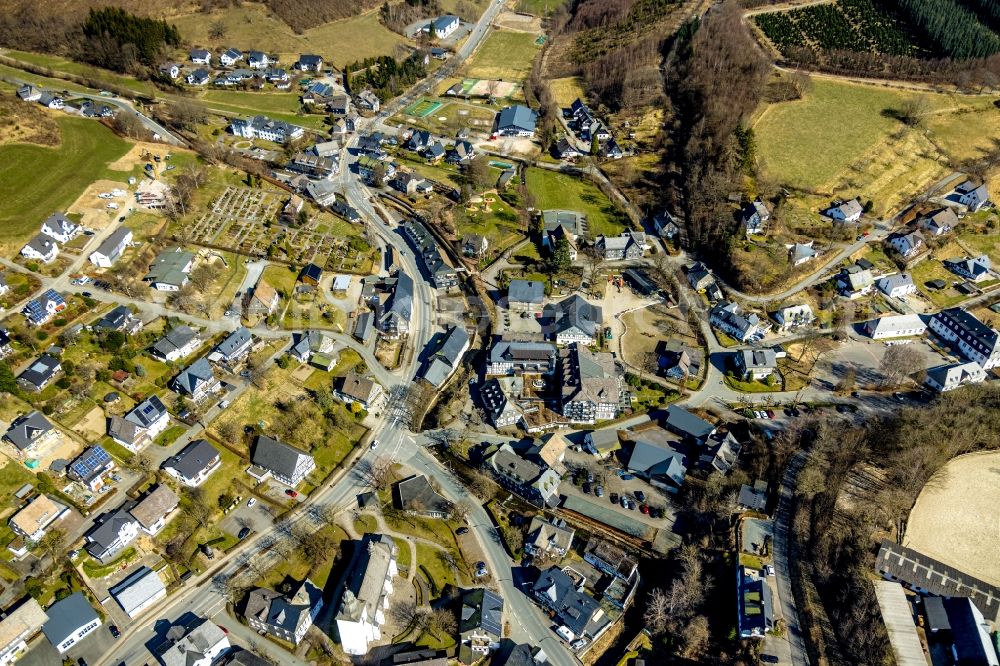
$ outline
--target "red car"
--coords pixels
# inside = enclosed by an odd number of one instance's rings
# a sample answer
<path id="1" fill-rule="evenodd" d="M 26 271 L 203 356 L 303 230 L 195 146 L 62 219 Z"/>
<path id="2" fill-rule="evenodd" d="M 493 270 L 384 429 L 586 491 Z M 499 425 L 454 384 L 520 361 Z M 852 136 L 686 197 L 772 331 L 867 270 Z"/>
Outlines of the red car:
<path id="1" fill-rule="evenodd" d="M 292 489 L 286 489 L 285 494 L 292 498 L 296 498 L 298 496 L 298 492 Z"/>
<path id="2" fill-rule="evenodd" d="M 640 511 L 644 514 L 649 515 L 650 513 L 650 509 L 648 505 L 644 504 L 640 506 Z"/>

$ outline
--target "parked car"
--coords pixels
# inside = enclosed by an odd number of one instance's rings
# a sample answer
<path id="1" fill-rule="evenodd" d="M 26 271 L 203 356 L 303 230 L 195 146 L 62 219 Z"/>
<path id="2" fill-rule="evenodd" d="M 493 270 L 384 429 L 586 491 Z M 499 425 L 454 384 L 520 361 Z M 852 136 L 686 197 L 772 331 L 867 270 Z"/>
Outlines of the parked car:
<path id="1" fill-rule="evenodd" d="M 603 497 L 604 493 L 604 491 L 603 486 L 598 485 L 595 489 L 594 492 L 595 496 L 599 497 Z"/>
<path id="2" fill-rule="evenodd" d="M 376 450 L 379 444 L 379 441 L 380 440 L 376 439 L 371 442 L 370 449 L 374 451 L 375 450 Z"/>
<path id="3" fill-rule="evenodd" d="M 634 475 L 625 473 L 627 474 L 622 475 L 621 478 L 623 480 L 632 480 L 636 478 Z"/>
<path id="4" fill-rule="evenodd" d="M 108 628 L 113 638 L 117 639 L 121 636 L 121 632 L 115 624 L 110 624 Z"/>
<path id="5" fill-rule="evenodd" d="M 296 491 L 290 488 L 289 488 L 285 490 L 285 494 L 291 498 L 295 498 L 300 494 Z"/>
<path id="6" fill-rule="evenodd" d="M 628 504 L 627 508 L 631 511 L 636 509 L 637 505 L 633 500 L 627 500 Z"/>
<path id="7" fill-rule="evenodd" d="M 250 498 L 247 503 L 247 508 L 253 507 L 256 503 L 256 498 Z"/>
<path id="8" fill-rule="evenodd" d="M 775 574 L 775 570 L 773 565 L 767 564 L 769 565 L 765 565 L 764 569 L 765 575 L 770 576 L 774 576 Z"/>
<path id="9" fill-rule="evenodd" d="M 775 415 L 774 411 L 769 409 L 770 410 L 766 410 L 767 418 L 770 419 L 774 419 Z"/>
<path id="10" fill-rule="evenodd" d="M 644 504 L 643 503 L 640 507 L 641 514 L 642 513 L 646 515 L 650 515 L 650 509 L 648 505 Z"/>
<path id="11" fill-rule="evenodd" d="M 646 497 L 643 491 L 639 490 L 638 490 L 634 492 L 635 499 L 640 502 L 645 502 L 646 498 Z"/>
<path id="12" fill-rule="evenodd" d="M 456 530 L 456 534 L 460 536 L 463 535 L 467 534 L 469 532 L 468 528 L 464 527 L 461 527 Z"/>
<path id="13" fill-rule="evenodd" d="M 591 490 L 591 485 L 588 481 L 582 484 L 582 489 L 585 494 L 590 494 Z"/>
<path id="14" fill-rule="evenodd" d="M 621 503 L 622 508 L 628 508 L 628 500 L 626 497 L 622 496 L 620 500 L 620 505 Z"/>
<path id="15" fill-rule="evenodd" d="M 251 528 L 247 527 L 243 527 L 238 534 L 238 539 L 242 540 L 246 538 L 251 532 Z"/>
<path id="16" fill-rule="evenodd" d="M 592 471 L 588 471 L 587 474 L 587 482 L 592 483 L 593 483 L 595 479 L 594 475 Z"/>
<path id="17" fill-rule="evenodd" d="M 478 577 L 483 577 L 488 575 L 488 570 L 485 562 L 480 561 L 476 563 L 475 576 Z"/>
<path id="18" fill-rule="evenodd" d="M 619 501 L 619 497 L 618 493 L 611 493 L 609 498 L 611 503 L 616 505 Z"/>

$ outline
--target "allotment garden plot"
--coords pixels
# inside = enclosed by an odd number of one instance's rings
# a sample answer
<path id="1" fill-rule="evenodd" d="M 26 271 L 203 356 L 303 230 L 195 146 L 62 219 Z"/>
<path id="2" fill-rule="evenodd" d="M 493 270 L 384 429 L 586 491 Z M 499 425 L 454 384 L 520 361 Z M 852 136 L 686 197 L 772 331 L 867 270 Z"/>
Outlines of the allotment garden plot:
<path id="1" fill-rule="evenodd" d="M 193 226 L 193 241 L 198 244 L 229 250 L 246 256 L 283 261 L 296 265 L 313 262 L 329 270 L 359 271 L 367 264 L 370 252 L 349 248 L 349 234 L 333 233 L 339 229 L 321 223 L 320 216 L 313 216 L 301 226 L 285 226 L 277 222 L 285 198 L 285 194 L 257 189 L 228 186 Z"/>

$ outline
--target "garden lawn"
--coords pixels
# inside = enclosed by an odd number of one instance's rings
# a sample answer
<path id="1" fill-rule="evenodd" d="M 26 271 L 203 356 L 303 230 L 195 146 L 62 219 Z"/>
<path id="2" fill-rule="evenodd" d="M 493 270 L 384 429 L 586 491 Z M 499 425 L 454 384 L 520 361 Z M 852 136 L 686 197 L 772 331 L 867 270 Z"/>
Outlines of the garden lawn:
<path id="1" fill-rule="evenodd" d="M 61 144 L 57 147 L 43 147 L 35 145 L 19 144 L 0 146 L 0 243 L 10 248 L 19 247 L 33 235 L 42 221 L 54 212 L 65 210 L 95 180 L 103 178 L 120 179 L 123 173 L 109 170 L 107 166 L 125 154 L 130 149 L 130 144 L 96 121 L 80 118 L 60 117 Z"/>
<path id="2" fill-rule="evenodd" d="M 466 75 L 471 78 L 511 81 L 523 81 L 531 71 L 532 63 L 540 46 L 535 43 L 538 36 L 532 33 L 512 32 L 499 30 L 492 33 L 480 47 L 468 65 Z"/>
<path id="3" fill-rule="evenodd" d="M 526 172 L 526 183 L 529 190 L 536 200 L 536 208 L 540 210 L 555 209 L 575 210 L 584 213 L 587 218 L 590 239 L 602 235 L 618 235 L 625 230 L 624 216 L 607 197 L 594 185 L 588 181 L 545 169 L 529 168 Z"/>
<path id="4" fill-rule="evenodd" d="M 469 234 L 474 233 L 484 235 L 489 242 L 488 253 L 501 252 L 525 237 L 519 226 L 517 213 L 495 193 L 489 192 L 484 197 L 484 202 L 465 206 L 458 206 L 454 210 L 457 234 L 460 239 Z M 493 201 L 485 201 L 486 197 Z"/>
<path id="5" fill-rule="evenodd" d="M 417 564 L 423 567 L 432 578 L 439 594 L 448 585 L 457 586 L 454 570 L 442 560 L 442 556 L 445 552 L 428 544 L 417 541 L 416 548 Z"/>

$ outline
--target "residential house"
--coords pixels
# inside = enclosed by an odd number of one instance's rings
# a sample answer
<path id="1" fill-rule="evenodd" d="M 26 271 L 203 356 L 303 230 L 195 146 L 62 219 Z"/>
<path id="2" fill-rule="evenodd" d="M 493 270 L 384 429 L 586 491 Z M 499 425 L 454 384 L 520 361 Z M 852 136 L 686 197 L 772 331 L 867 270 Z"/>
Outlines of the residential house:
<path id="1" fill-rule="evenodd" d="M 93 324 L 93 329 L 97 331 L 117 331 L 125 333 L 128 335 L 133 335 L 140 331 L 143 327 L 142 320 L 138 317 L 125 305 L 118 305 Z"/>
<path id="2" fill-rule="evenodd" d="M 591 304 L 578 295 L 574 294 L 556 303 L 547 305 L 543 308 L 543 319 L 546 323 L 546 334 L 559 345 L 579 344 L 586 345 L 594 345 L 602 333 L 603 321 L 603 311 L 601 307 Z"/>
<path id="3" fill-rule="evenodd" d="M 429 147 L 433 141 L 432 135 L 427 130 L 414 130 L 406 144 L 406 148 L 411 151 L 421 153 Z"/>
<path id="4" fill-rule="evenodd" d="M 4 438 L 16 448 L 21 455 L 26 456 L 33 455 L 42 448 L 60 437 L 59 432 L 47 419 L 44 415 L 37 411 L 33 411 L 14 419 L 5 433 Z"/>
<path id="5" fill-rule="evenodd" d="M 269 67 L 263 72 L 262 77 L 270 83 L 274 84 L 280 89 L 284 89 L 290 86 L 284 85 L 288 83 L 290 78 L 286 70 L 282 68 L 271 68 Z"/>
<path id="6" fill-rule="evenodd" d="M 418 183 L 422 180 L 417 174 L 407 171 L 397 171 L 394 177 L 389 181 L 389 185 L 394 189 L 405 195 L 411 195 L 416 193 Z"/>
<path id="7" fill-rule="evenodd" d="M 142 531 L 150 535 L 155 535 L 165 526 L 169 518 L 178 506 L 179 498 L 168 485 L 158 484 L 150 490 L 129 509 L 129 513 L 139 524 Z"/>
<path id="8" fill-rule="evenodd" d="M 699 349 L 690 347 L 676 341 L 665 341 L 657 346 L 657 363 L 659 371 L 667 378 L 682 382 L 692 377 L 697 377 L 700 373 L 701 368 L 702 354 Z"/>
<path id="9" fill-rule="evenodd" d="M 989 201 L 989 193 L 985 184 L 976 182 L 971 180 L 966 180 L 955 188 L 953 195 L 959 203 L 967 207 L 970 212 L 976 212 L 983 208 Z"/>
<path id="10" fill-rule="evenodd" d="M 114 461 L 106 451 L 98 444 L 87 449 L 69 464 L 68 475 L 71 479 L 84 485 L 92 492 L 98 492 L 104 485 L 104 479 L 117 468 Z"/>
<path id="11" fill-rule="evenodd" d="M 247 299 L 245 309 L 247 317 L 266 317 L 276 312 L 280 304 L 281 298 L 279 294 L 264 278 L 259 280 Z"/>
<path id="12" fill-rule="evenodd" d="M 520 393 L 517 389 L 520 378 L 514 377 L 504 377 L 499 379 L 490 379 L 480 384 L 480 399 L 491 423 L 498 429 L 514 426 L 522 419 L 522 412 L 514 400 L 508 398 L 508 394 L 515 392 Z M 523 382 L 519 385 L 523 388 Z"/>
<path id="13" fill-rule="evenodd" d="M 11 344 L 12 340 L 7 329 L 0 328 L 0 359 L 10 355 L 13 351 Z"/>
<path id="14" fill-rule="evenodd" d="M 207 619 L 197 618 L 186 626 L 177 624 L 167 629 L 165 641 L 157 647 L 158 656 L 163 666 L 212 666 L 216 660 L 231 648 L 227 632 L 215 623 Z"/>
<path id="15" fill-rule="evenodd" d="M 67 305 L 61 294 L 52 289 L 48 289 L 40 296 L 28 302 L 21 311 L 29 324 L 40 326 L 46 323 L 58 313 L 66 309 Z"/>
<path id="16" fill-rule="evenodd" d="M 188 73 L 185 78 L 186 82 L 190 85 L 197 86 L 203 86 L 208 84 L 210 80 L 210 72 L 202 68 L 198 68 L 192 72 Z"/>
<path id="17" fill-rule="evenodd" d="M 734 302 L 724 302 L 714 306 L 710 312 L 710 324 L 740 342 L 744 343 L 762 338 L 770 327 L 769 323 L 759 318 L 757 314 L 752 312 L 744 313 L 738 304 Z"/>
<path id="18" fill-rule="evenodd" d="M 43 354 L 30 364 L 17 378 L 18 385 L 25 390 L 33 392 L 40 392 L 51 382 L 62 369 L 60 359 L 48 354 Z"/>
<path id="19" fill-rule="evenodd" d="M 213 473 L 221 466 L 221 457 L 219 452 L 211 443 L 204 439 L 198 439 L 191 442 L 178 453 L 166 460 L 161 466 L 164 472 L 178 480 L 182 484 L 189 487 L 198 487 Z"/>
<path id="20" fill-rule="evenodd" d="M 593 638 L 609 620 L 598 601 L 578 588 L 577 582 L 564 571 L 554 566 L 540 572 L 538 577 L 530 589 L 532 596 L 544 608 L 551 612 L 555 623 L 559 626 L 556 633 L 571 642 L 579 637 Z"/>
<path id="21" fill-rule="evenodd" d="M 441 249 L 434 238 L 422 223 L 414 220 L 403 225 L 403 231 L 416 250 L 416 254 L 420 257 L 427 274 L 436 289 L 447 289 L 458 285 L 458 275 L 456 270 L 446 263 Z"/>
<path id="22" fill-rule="evenodd" d="M 355 103 L 358 109 L 365 112 L 376 113 L 380 111 L 380 101 L 377 95 L 370 89 L 365 89 L 356 95 L 355 99 Z"/>
<path id="23" fill-rule="evenodd" d="M 1000 365 L 1000 333 L 983 323 L 972 314 L 961 308 L 947 308 L 930 318 L 929 327 L 934 333 L 948 342 L 957 343 L 958 350 L 966 359 L 978 362 L 986 371 Z"/>
<path id="24" fill-rule="evenodd" d="M 402 272 L 397 272 L 394 288 L 385 308 L 381 312 L 376 308 L 376 325 L 378 329 L 386 338 L 397 339 L 408 335 L 413 308 L 414 290 L 414 284 L 412 278 Z"/>
<path id="25" fill-rule="evenodd" d="M 925 244 L 922 234 L 918 230 L 903 234 L 898 233 L 890 235 L 887 241 L 888 245 L 906 259 L 912 258 L 921 252 Z"/>
<path id="26" fill-rule="evenodd" d="M 608 575 L 623 581 L 633 581 L 638 574 L 638 560 L 622 548 L 602 539 L 592 538 L 585 547 L 584 560 L 592 565 L 600 571 Z"/>
<path id="27" fill-rule="evenodd" d="M 171 387 L 176 392 L 187 395 L 196 402 L 200 402 L 221 389 L 221 383 L 215 376 L 212 367 L 206 358 L 202 357 L 192 363 L 172 380 Z"/>
<path id="28" fill-rule="evenodd" d="M 294 332 L 292 338 L 292 345 L 288 353 L 302 363 L 308 363 L 313 354 L 318 354 L 331 355 L 335 346 L 333 338 L 321 331 L 315 330 L 311 330 L 303 332 Z"/>
<path id="29" fill-rule="evenodd" d="M 253 345 L 253 337 L 248 328 L 242 326 L 230 334 L 214 348 L 213 352 L 208 356 L 211 360 L 231 365 L 238 363 L 248 355 Z"/>
<path id="30" fill-rule="evenodd" d="M 179 78 L 180 72 L 180 66 L 176 63 L 164 63 L 159 66 L 159 72 L 160 74 L 173 80 Z"/>
<path id="31" fill-rule="evenodd" d="M 923 335 L 926 331 L 927 325 L 919 314 L 908 314 L 904 315 L 888 315 L 864 323 L 864 332 L 873 339 L 888 339 L 902 337 L 911 337 Z"/>
<path id="32" fill-rule="evenodd" d="M 708 438 L 716 432 L 715 426 L 685 409 L 671 403 L 668 407 L 665 423 L 667 429 L 683 437 L 686 442 L 700 446 L 705 444 Z"/>
<path id="33" fill-rule="evenodd" d="M 657 428 L 653 428 L 631 434 L 625 443 L 626 449 L 630 448 L 625 465 L 626 469 L 653 485 L 670 493 L 676 493 L 683 484 L 689 464 L 678 442 L 673 439 L 667 431 Z"/>
<path id="34" fill-rule="evenodd" d="M 136 452 L 156 439 L 168 427 L 170 419 L 169 414 L 157 395 L 153 394 L 140 403 L 123 417 L 112 415 L 108 421 L 108 433 L 114 441 L 131 451 Z"/>
<path id="35" fill-rule="evenodd" d="M 469 233 L 464 236 L 462 243 L 463 254 L 470 257 L 482 257 L 486 252 L 489 246 L 488 240 L 485 235 L 474 233 Z"/>
<path id="36" fill-rule="evenodd" d="M 463 140 L 459 140 L 448 150 L 447 161 L 454 164 L 459 164 L 473 158 L 476 154 L 473 145 L 469 141 Z"/>
<path id="37" fill-rule="evenodd" d="M 581 156 L 584 154 L 576 148 L 570 143 L 566 137 L 562 137 L 559 141 L 554 144 L 552 150 L 554 156 L 558 159 L 562 160 L 573 159 Z"/>
<path id="38" fill-rule="evenodd" d="M 568 227 L 560 225 L 550 229 L 544 229 L 542 238 L 543 247 L 547 249 L 549 253 L 554 253 L 560 242 L 564 240 L 566 244 L 570 261 L 576 261 L 578 256 L 579 250 L 577 242 L 579 236 L 570 231 Z"/>
<path id="39" fill-rule="evenodd" d="M 314 179 L 322 180 L 331 178 L 339 172 L 339 160 L 334 157 L 324 157 L 305 152 L 297 152 L 287 164 L 287 168 L 291 171 L 304 174 Z"/>
<path id="40" fill-rule="evenodd" d="M 809 304 L 798 304 L 781 308 L 773 313 L 772 316 L 777 323 L 781 332 L 784 332 L 812 324 L 815 320 L 815 316 Z"/>
<path id="41" fill-rule="evenodd" d="M 603 142 L 600 147 L 599 152 L 600 156 L 604 159 L 621 159 L 625 154 L 615 139 L 612 137 Z"/>
<path id="42" fill-rule="evenodd" d="M 16 607 L 0 612 L 0 666 L 11 666 L 21 658 L 28 650 L 28 643 L 42 628 L 47 621 L 49 617 L 33 597 L 28 597 Z"/>
<path id="43" fill-rule="evenodd" d="M 334 206 L 334 211 L 343 217 L 347 217 L 336 208 L 341 203 L 337 199 L 335 186 L 328 180 L 311 180 L 306 183 L 305 192 L 311 198 L 320 206 Z M 355 221 L 348 218 L 346 218 L 350 221 Z"/>
<path id="44" fill-rule="evenodd" d="M 764 513 L 766 509 L 768 497 L 768 485 L 766 481 L 762 480 L 756 480 L 753 486 L 742 484 L 737 498 L 737 505 L 746 510 Z"/>
<path id="45" fill-rule="evenodd" d="M 985 371 L 976 361 L 970 361 L 959 363 L 942 365 L 930 368 L 926 372 L 925 383 L 931 388 L 939 392 L 946 392 L 969 384 L 980 383 L 986 380 L 987 376 Z"/>
<path id="46" fill-rule="evenodd" d="M 698 466 L 709 471 L 715 471 L 725 475 L 729 473 L 737 462 L 743 445 L 731 431 L 724 433 L 717 432 L 710 436 L 706 445 L 697 462 Z"/>
<path id="47" fill-rule="evenodd" d="M 431 162 L 437 162 L 446 156 L 446 150 L 439 140 L 430 144 L 424 152 L 424 157 Z"/>
<path id="48" fill-rule="evenodd" d="M 171 329 L 150 348 L 150 353 L 153 357 L 165 362 L 172 362 L 180 360 L 194 352 L 199 346 L 201 341 L 196 331 L 184 324 L 180 324 Z"/>
<path id="49" fill-rule="evenodd" d="M 248 67 L 252 69 L 266 69 L 273 63 L 266 53 L 259 51 L 250 51 L 247 58 Z"/>
<path id="50" fill-rule="evenodd" d="M 524 543 L 524 549 L 525 553 L 539 559 L 551 558 L 559 561 L 566 555 L 572 545 L 575 530 L 560 519 L 554 519 L 550 522 L 542 516 L 537 515 L 532 518 Z"/>
<path id="51" fill-rule="evenodd" d="M 391 596 L 394 590 L 392 579 L 398 574 L 397 557 L 398 549 L 392 537 L 379 534 L 367 535 L 358 549 L 359 554 L 347 575 L 339 608 L 335 617 L 337 631 L 344 653 L 351 655 L 363 655 L 368 652 L 369 644 L 382 638 L 381 628 L 385 624 Z"/>
<path id="52" fill-rule="evenodd" d="M 276 143 L 283 144 L 301 137 L 304 132 L 302 127 L 296 126 L 281 120 L 273 120 L 261 114 L 249 119 L 233 119 L 229 127 L 230 131 L 236 136 L 251 139 L 263 139 Z"/>
<path id="53" fill-rule="evenodd" d="M 437 491 L 433 488 L 427 478 L 422 475 L 413 475 L 393 485 L 392 490 L 393 504 L 399 509 L 409 514 L 439 519 L 447 518 L 453 510 L 453 505 Z"/>
<path id="54" fill-rule="evenodd" d="M 568 471 L 564 463 L 565 453 L 570 444 L 566 438 L 564 432 L 556 432 L 545 435 L 528 449 L 526 455 L 530 458 L 537 461 L 563 475 Z"/>
<path id="55" fill-rule="evenodd" d="M 160 252 L 154 260 L 144 279 L 154 289 L 161 291 L 178 291 L 188 282 L 194 259 L 194 255 L 177 247 L 173 247 Z"/>
<path id="56" fill-rule="evenodd" d="M 421 32 L 429 35 L 433 38 L 440 39 L 446 39 L 460 27 L 460 19 L 454 15 L 444 15 L 434 19 L 427 24 L 420 28 Z"/>
<path id="57" fill-rule="evenodd" d="M 42 625 L 42 632 L 60 655 L 64 654 L 71 648 L 100 627 L 102 623 L 100 618 L 82 591 L 78 591 L 52 604 L 45 612 L 49 619 Z"/>
<path id="58" fill-rule="evenodd" d="M 714 284 L 714 277 L 706 266 L 700 262 L 696 263 L 688 267 L 686 271 L 688 281 L 692 288 L 699 292 L 705 291 L 712 284 Z"/>
<path id="59" fill-rule="evenodd" d="M 952 208 L 948 207 L 942 207 L 926 214 L 917 219 L 917 223 L 918 227 L 932 236 L 940 236 L 953 230 L 959 221 L 958 217 Z"/>
<path id="60" fill-rule="evenodd" d="M 211 65 L 212 54 L 210 51 L 203 49 L 193 49 L 188 56 L 193 64 Z"/>
<path id="61" fill-rule="evenodd" d="M 508 444 L 504 443 L 484 461 L 485 467 L 501 485 L 517 493 L 530 502 L 540 505 L 551 505 L 558 500 L 558 490 L 561 478 L 558 473 L 519 456 Z"/>
<path id="62" fill-rule="evenodd" d="M 434 387 L 441 388 L 453 371 L 457 369 L 470 345 L 470 337 L 464 326 L 452 326 L 440 339 L 439 347 L 427 359 L 423 374 L 423 378 Z"/>
<path id="63" fill-rule="evenodd" d="M 158 573 L 153 571 L 146 566 L 140 566 L 120 582 L 109 588 L 108 593 L 112 596 L 129 618 L 134 618 L 161 599 L 165 597 L 167 593 L 166 588 Z"/>
<path id="64" fill-rule="evenodd" d="M 267 588 L 257 588 L 249 592 L 241 612 L 250 628 L 258 632 L 262 632 L 286 642 L 298 645 L 323 608 L 322 590 L 306 579 L 286 595 Z"/>
<path id="65" fill-rule="evenodd" d="M 335 395 L 347 404 L 357 404 L 366 411 L 371 411 L 381 408 L 386 400 L 384 391 L 380 384 L 371 379 L 352 372 L 335 382 Z"/>
<path id="66" fill-rule="evenodd" d="M 41 93 L 41 94 L 38 100 L 39 103 L 47 108 L 55 110 L 60 110 L 64 108 L 64 102 L 63 98 L 51 92 L 45 91 Z"/>
<path id="67" fill-rule="evenodd" d="M 224 655 L 221 662 L 217 662 L 219 666 L 272 666 L 272 662 L 263 658 L 248 650 L 238 647 L 231 650 Z M 447 664 L 443 664 L 439 666 L 447 666 Z"/>
<path id="68" fill-rule="evenodd" d="M 13 532 L 32 542 L 39 542 L 52 524 L 65 518 L 71 510 L 66 506 L 53 500 L 45 494 L 39 494 L 30 503 L 10 517 L 8 523 Z"/>
<path id="69" fill-rule="evenodd" d="M 258 435 L 255 440 L 251 461 L 250 475 L 262 480 L 269 475 L 279 482 L 294 488 L 316 467 L 313 457 L 307 453 L 289 445 L 264 435 Z"/>
<path id="70" fill-rule="evenodd" d="M 388 181 L 392 179 L 397 170 L 393 163 L 363 153 L 358 159 L 355 164 L 359 176 L 367 183 L 374 185 L 378 175 L 381 171 L 384 180 Z"/>
<path id="71" fill-rule="evenodd" d="M 521 105 L 516 105 L 503 108 L 496 117 L 494 134 L 501 136 L 533 137 L 536 128 L 537 114 L 528 107 Z"/>
<path id="72" fill-rule="evenodd" d="M 777 353 L 772 349 L 745 349 L 734 353 L 734 362 L 739 376 L 745 380 L 761 381 L 777 373 Z"/>
<path id="73" fill-rule="evenodd" d="M 916 293 L 917 289 L 910 274 L 893 274 L 876 280 L 876 288 L 889 298 L 901 298 L 907 295 Z"/>
<path id="74" fill-rule="evenodd" d="M 116 509 L 102 514 L 95 519 L 93 527 L 84 536 L 86 541 L 85 548 L 92 557 L 105 564 L 113 560 L 115 556 L 131 544 L 139 535 L 141 528 L 139 521 L 129 512 L 129 501 Z"/>
<path id="75" fill-rule="evenodd" d="M 59 246 L 54 239 L 42 233 L 35 236 L 22 247 L 20 254 L 27 259 L 40 261 L 46 264 L 50 263 L 55 260 L 59 253 Z"/>
<path id="76" fill-rule="evenodd" d="M 315 287 L 318 286 L 322 278 L 322 268 L 313 263 L 308 263 L 302 269 L 298 277 L 298 281 L 302 282 L 303 284 Z"/>
<path id="77" fill-rule="evenodd" d="M 572 423 L 594 424 L 599 421 L 614 419 L 620 414 L 623 404 L 623 373 L 616 363 L 612 354 L 601 352 L 592 352 L 579 344 L 560 351 L 561 399 L 562 414 Z"/>
<path id="78" fill-rule="evenodd" d="M 230 67 L 244 58 L 244 54 L 240 50 L 232 48 L 227 48 L 220 56 L 220 63 L 225 67 Z"/>
<path id="79" fill-rule="evenodd" d="M 595 242 L 595 250 L 602 255 L 605 260 L 640 259 L 649 248 L 644 233 L 628 230 L 621 235 L 614 237 L 599 236 Z"/>
<path id="80" fill-rule="evenodd" d="M 771 589 L 758 571 L 739 565 L 737 569 L 738 597 L 738 626 L 740 638 L 761 638 L 775 627 L 775 619 L 773 613 Z"/>
<path id="81" fill-rule="evenodd" d="M 41 225 L 41 233 L 50 237 L 63 244 L 68 243 L 82 231 L 79 225 L 73 222 L 61 213 L 55 213 L 48 217 Z"/>
<path id="82" fill-rule="evenodd" d="M 874 284 L 874 280 L 871 269 L 862 267 L 858 264 L 853 264 L 841 270 L 836 279 L 838 290 L 841 295 L 852 300 L 861 297 L 870 293 Z"/>
<path id="83" fill-rule="evenodd" d="M 336 116 L 347 116 L 351 111 L 351 97 L 345 93 L 334 93 L 329 99 L 326 104 L 328 112 Z"/>
<path id="84" fill-rule="evenodd" d="M 39 101 L 43 92 L 30 84 L 24 84 L 18 88 L 17 94 L 21 100 L 28 102 L 32 102 Z"/>
<path id="85" fill-rule="evenodd" d="M 821 213 L 835 222 L 854 222 L 859 221 L 863 213 L 863 208 L 859 200 L 856 198 L 848 201 L 835 202 Z"/>
<path id="86" fill-rule="evenodd" d="M 545 295 L 544 282 L 533 280 L 514 279 L 508 284 L 507 307 L 511 312 L 519 312 L 538 313 L 542 311 Z"/>
<path id="87" fill-rule="evenodd" d="M 9 286 L 6 279 L 5 275 L 0 271 L 0 295 L 6 294 L 9 290 Z"/>
<path id="88" fill-rule="evenodd" d="M 788 250 L 790 263 L 796 267 L 813 260 L 818 256 L 818 252 L 813 248 L 813 240 L 806 243 L 796 243 L 786 246 Z"/>
<path id="89" fill-rule="evenodd" d="M 458 658 L 462 664 L 471 664 L 477 662 L 499 647 L 503 634 L 504 600 L 497 594 L 482 587 L 467 592 L 463 595 L 458 628 L 459 642 Z"/>
<path id="90" fill-rule="evenodd" d="M 495 375 L 550 374 L 554 372 L 557 366 L 558 353 L 555 345 L 547 342 L 521 342 L 500 339 L 495 341 L 490 351 L 486 374 Z"/>
<path id="91" fill-rule="evenodd" d="M 661 213 L 656 214 L 653 218 L 653 225 L 656 232 L 661 238 L 672 240 L 680 234 L 681 228 L 679 221 L 665 208 Z"/>
<path id="92" fill-rule="evenodd" d="M 976 283 L 992 278 L 991 265 L 991 261 L 988 255 L 984 255 L 977 257 L 966 257 L 962 259 L 948 259 L 944 260 L 945 267 L 952 272 L 973 282 Z"/>
<path id="93" fill-rule="evenodd" d="M 742 204 L 739 214 L 740 223 L 744 228 L 746 235 L 761 234 L 765 232 L 766 224 L 770 217 L 770 212 L 768 208 L 759 198 L 751 202 L 746 202 Z"/>
<path id="94" fill-rule="evenodd" d="M 324 64 L 322 56 L 313 54 L 301 54 L 299 58 L 295 64 L 295 68 L 304 72 L 321 72 Z"/>

